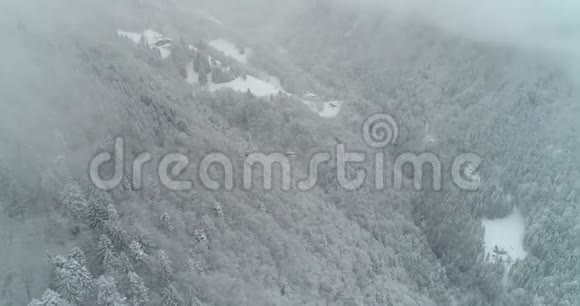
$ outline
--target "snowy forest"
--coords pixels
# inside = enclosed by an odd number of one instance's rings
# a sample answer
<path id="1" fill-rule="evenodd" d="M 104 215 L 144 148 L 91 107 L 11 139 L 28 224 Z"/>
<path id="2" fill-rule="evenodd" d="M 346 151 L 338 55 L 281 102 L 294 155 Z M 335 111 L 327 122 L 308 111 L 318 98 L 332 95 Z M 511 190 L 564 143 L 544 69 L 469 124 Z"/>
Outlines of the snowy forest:
<path id="1" fill-rule="evenodd" d="M 0 212 L 0 306 L 46 306 L 421 305 L 580 306 L 580 5 L 571 1 L 539 1 L 381 0 L 165 0 L 78 1 L 2 0 L 0 4 Z M 429 152 L 446 164 L 458 155 L 472 151 L 484 161 L 476 168 L 464 169 L 477 184 L 476 190 L 461 190 L 448 175 L 443 176 L 442 188 L 414 188 L 410 181 L 422 173 L 424 180 L 437 169 L 403 169 L 405 188 L 378 188 L 370 181 L 353 190 L 340 187 L 336 155 L 317 166 L 317 183 L 307 190 L 284 190 L 277 181 L 269 189 L 260 184 L 266 176 L 253 176 L 253 188 L 241 188 L 241 177 L 232 178 L 233 188 L 215 190 L 202 184 L 198 169 L 204 157 L 218 152 L 233 159 L 236 172 L 246 167 L 244 160 L 251 152 L 281 152 L 292 162 L 291 183 L 309 176 L 314 154 L 334 151 L 340 145 L 369 156 L 399 156 L 406 153 Z M 116 188 L 101 188 L 93 182 L 90 163 L 99 155 L 117 156 L 116 144 L 120 136 L 124 141 L 124 160 L 132 161 L 149 152 L 153 160 L 143 166 L 142 181 L 135 180 L 136 165 L 127 162 L 119 166 L 123 174 Z M 390 113 L 398 122 L 397 142 L 383 148 L 369 147 L 361 136 L 361 126 L 372 114 Z M 173 179 L 195 178 L 189 190 L 171 190 L 154 167 L 168 153 L 180 153 L 191 159 L 191 166 L 167 174 Z M 351 179 L 360 173 L 372 173 L 372 164 L 352 164 L 342 173 Z M 213 179 L 226 181 L 227 171 L 216 166 L 209 171 Z M 118 164 L 103 166 L 104 177 L 116 173 Z"/>

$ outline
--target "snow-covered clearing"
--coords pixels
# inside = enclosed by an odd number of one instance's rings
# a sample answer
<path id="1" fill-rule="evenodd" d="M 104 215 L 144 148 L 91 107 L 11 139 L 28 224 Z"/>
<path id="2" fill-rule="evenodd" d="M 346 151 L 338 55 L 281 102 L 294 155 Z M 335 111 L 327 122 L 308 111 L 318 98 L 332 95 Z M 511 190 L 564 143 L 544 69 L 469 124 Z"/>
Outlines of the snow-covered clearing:
<path id="1" fill-rule="evenodd" d="M 239 77 L 232 81 L 225 83 L 216 84 L 214 83 L 209 84 L 210 91 L 215 91 L 226 88 L 229 88 L 239 92 L 245 92 L 249 91 L 256 96 L 262 97 L 267 96 L 280 94 L 281 88 L 275 86 L 269 83 L 254 77 L 248 75 L 245 79 L 241 77 Z"/>
<path id="2" fill-rule="evenodd" d="M 141 42 L 142 36 L 141 38 L 141 33 L 130 32 L 119 30 L 117 30 L 117 35 L 122 38 L 126 38 L 131 40 L 133 43 L 138 44 Z"/>
<path id="3" fill-rule="evenodd" d="M 274 76 L 271 75 L 264 71 L 260 71 L 257 76 L 260 79 L 264 80 L 268 83 L 272 84 L 272 85 L 277 87 L 282 88 L 282 84 L 280 79 L 278 77 Z"/>
<path id="4" fill-rule="evenodd" d="M 507 284 L 509 272 L 515 260 L 524 259 L 527 255 L 523 244 L 525 232 L 525 226 L 524 219 L 517 207 L 512 214 L 505 218 L 492 220 L 483 218 L 482 222 L 485 229 L 484 240 L 485 254 L 489 257 L 491 261 L 495 262 L 501 259 L 505 264 L 506 269 L 502 280 L 505 286 Z"/>
<path id="5" fill-rule="evenodd" d="M 263 97 L 281 94 L 285 94 L 293 97 L 294 95 L 284 90 L 279 78 L 259 69 L 255 76 L 249 75 L 245 77 L 238 77 L 230 82 L 222 83 L 214 83 L 212 73 L 208 75 L 208 82 L 207 87 L 213 92 L 223 89 L 228 88 L 238 92 L 250 92 L 256 96 Z M 325 101 L 312 92 L 308 92 L 301 100 L 311 110 L 324 118 L 334 118 L 339 114 L 343 102 L 334 100 Z M 242 52 L 235 44 L 225 39 L 217 39 L 207 42 L 209 46 L 242 63 L 248 64 L 248 58 L 251 54 L 251 49 L 246 49 Z M 186 81 L 191 84 L 198 84 L 199 75 L 194 71 L 192 61 L 186 67 L 187 76 Z M 208 56 L 210 67 L 215 68 L 225 68 L 226 71 L 230 71 L 230 67 L 226 67 L 216 59 Z M 190 51 L 198 51 L 197 46 L 189 45 Z"/>
<path id="6" fill-rule="evenodd" d="M 306 106 L 316 113 L 321 117 L 328 118 L 332 118 L 336 117 L 339 113 L 343 102 L 334 100 L 335 101 L 324 101 L 315 94 L 311 92 L 307 92 L 301 100 Z"/>
<path id="7" fill-rule="evenodd" d="M 515 209 L 511 215 L 505 218 L 492 220 L 488 219 L 483 219 L 482 222 L 485 229 L 484 241 L 486 254 L 490 254 L 491 258 L 496 260 L 500 258 L 500 257 L 505 260 L 509 258 L 514 259 L 521 259 L 525 258 L 527 254 L 524 249 L 523 242 L 525 230 L 524 218 L 519 210 Z"/>
<path id="8" fill-rule="evenodd" d="M 340 101 L 328 101 L 323 103 L 323 107 L 321 111 L 318 113 L 320 117 L 331 118 L 336 117 L 340 111 L 340 109 L 342 102 Z"/>
<path id="9" fill-rule="evenodd" d="M 152 30 L 146 30 L 141 33 L 124 31 L 122 30 L 117 30 L 117 34 L 119 37 L 126 38 L 130 40 L 134 43 L 138 45 L 143 44 L 149 47 L 149 48 L 158 50 L 159 53 L 162 59 L 168 58 L 171 53 L 171 48 L 172 40 L 165 37 L 161 34 Z"/>
<path id="10" fill-rule="evenodd" d="M 248 48 L 241 50 L 233 43 L 227 40 L 223 39 L 217 39 L 208 42 L 208 45 L 222 52 L 227 56 L 231 57 L 240 62 L 244 63 L 248 63 L 248 58 L 252 50 Z"/>

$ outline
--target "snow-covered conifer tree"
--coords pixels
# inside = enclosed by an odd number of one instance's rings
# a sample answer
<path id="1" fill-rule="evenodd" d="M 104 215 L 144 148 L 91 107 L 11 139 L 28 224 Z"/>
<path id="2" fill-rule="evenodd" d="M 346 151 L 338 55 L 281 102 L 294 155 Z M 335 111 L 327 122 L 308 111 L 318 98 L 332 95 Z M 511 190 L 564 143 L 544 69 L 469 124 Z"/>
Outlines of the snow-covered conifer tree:
<path id="1" fill-rule="evenodd" d="M 143 260 L 143 257 L 144 259 L 146 255 L 140 243 L 134 240 L 132 240 L 129 244 L 129 248 L 131 256 L 136 260 L 139 261 Z"/>
<path id="2" fill-rule="evenodd" d="M 113 271 L 118 267 L 120 263 L 118 258 L 115 256 L 112 243 L 110 239 L 106 235 L 102 235 L 98 238 L 96 249 L 97 261 L 101 272 L 105 273 Z"/>
<path id="3" fill-rule="evenodd" d="M 115 279 L 112 277 L 103 275 L 99 277 L 96 283 L 97 291 L 97 305 L 102 306 L 127 306 L 126 299 L 118 292 Z"/>
<path id="4" fill-rule="evenodd" d="M 128 272 L 128 287 L 127 292 L 129 299 L 129 304 L 132 306 L 140 306 L 144 305 L 150 301 L 149 293 L 149 289 L 146 287 L 144 282 L 140 276 L 134 272 Z"/>
<path id="5" fill-rule="evenodd" d="M 178 306 L 183 304 L 183 301 L 181 297 L 178 292 L 173 285 L 169 285 L 161 291 L 162 305 L 165 306 Z"/>
<path id="6" fill-rule="evenodd" d="M 160 224 L 162 229 L 168 232 L 171 232 L 175 230 L 175 227 L 168 213 L 163 213 L 160 218 Z"/>
<path id="7" fill-rule="evenodd" d="M 54 269 L 53 271 L 51 283 L 51 288 L 62 296 L 67 301 L 74 304 L 83 304 L 93 288 L 93 279 L 86 267 L 86 261 L 84 258 L 84 254 L 78 249 L 77 249 L 67 255 L 59 255 L 51 257 L 50 261 Z"/>
<path id="8" fill-rule="evenodd" d="M 49 289 L 47 289 L 43 294 L 41 298 L 39 299 L 34 299 L 27 305 L 30 306 L 72 306 L 72 304 L 61 298 L 60 294 L 56 292 Z"/>
<path id="9" fill-rule="evenodd" d="M 65 206 L 72 216 L 76 218 L 81 218 L 85 212 L 87 205 L 87 201 L 81 188 L 79 184 L 75 182 L 70 182 L 65 184 L 61 193 L 61 201 Z"/>
<path id="10" fill-rule="evenodd" d="M 159 250 L 157 254 L 157 258 L 159 265 L 160 269 L 159 274 L 159 281 L 161 285 L 166 285 L 173 279 L 174 275 L 173 267 L 172 266 L 172 262 L 169 258 L 164 250 Z"/>

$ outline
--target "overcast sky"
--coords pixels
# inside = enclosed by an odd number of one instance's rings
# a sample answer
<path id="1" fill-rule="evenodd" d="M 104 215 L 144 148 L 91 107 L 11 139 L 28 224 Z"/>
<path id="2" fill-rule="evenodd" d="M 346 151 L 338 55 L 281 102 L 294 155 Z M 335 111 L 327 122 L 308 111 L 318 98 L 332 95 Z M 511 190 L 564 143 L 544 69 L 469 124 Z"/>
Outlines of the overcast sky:
<path id="1" fill-rule="evenodd" d="M 569 55 L 575 55 L 580 54 L 580 1 L 574 0 L 484 0 L 480 1 L 464 0 L 361 0 L 339 0 L 358 4 L 363 2 L 369 5 L 380 5 L 400 14 L 420 18 L 452 32 L 483 40 L 509 44 L 518 47 L 532 48 L 545 51 L 551 51 Z"/>

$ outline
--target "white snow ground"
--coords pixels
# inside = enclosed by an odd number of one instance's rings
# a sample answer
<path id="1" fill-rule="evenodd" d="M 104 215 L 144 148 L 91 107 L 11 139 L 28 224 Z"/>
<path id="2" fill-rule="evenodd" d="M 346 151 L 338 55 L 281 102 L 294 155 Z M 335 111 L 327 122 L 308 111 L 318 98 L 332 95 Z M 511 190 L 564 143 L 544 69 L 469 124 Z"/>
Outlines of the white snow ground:
<path id="1" fill-rule="evenodd" d="M 311 92 L 307 92 L 301 100 L 306 106 L 316 113 L 321 117 L 326 118 L 332 118 L 336 117 L 339 113 L 343 102 L 341 101 L 324 101 L 315 94 Z"/>
<path id="2" fill-rule="evenodd" d="M 485 229 L 484 241 L 486 256 L 488 253 L 493 260 L 498 260 L 500 257 L 506 261 L 509 257 L 513 260 L 518 259 L 524 259 L 528 253 L 524 249 L 523 243 L 525 231 L 525 226 L 524 219 L 519 210 L 515 209 L 511 215 L 505 218 L 492 220 L 488 219 L 483 219 L 482 222 Z M 504 255 L 495 254 L 494 250 L 496 245 L 500 251 L 506 251 Z"/>
<path id="3" fill-rule="evenodd" d="M 281 85 L 280 79 L 267 73 L 262 71 L 258 77 L 248 75 L 246 78 L 239 77 L 229 82 L 217 84 L 212 82 L 212 78 L 210 74 L 208 88 L 213 92 L 224 88 L 228 88 L 240 92 L 245 92 L 249 91 L 253 94 L 260 97 L 282 94 L 292 95 L 284 90 Z M 158 50 L 161 58 L 165 59 L 169 57 L 171 53 L 172 40 L 155 31 L 148 29 L 140 33 L 121 30 L 115 31 L 119 37 L 128 39 L 137 45 L 143 44 L 152 49 Z M 328 118 L 332 118 L 337 116 L 341 109 L 342 101 L 323 101 L 313 93 L 309 93 L 300 100 L 321 117 Z M 216 39 L 208 42 L 210 46 L 242 63 L 247 64 L 252 51 L 251 49 L 247 48 L 242 51 L 232 42 L 225 39 Z M 198 74 L 194 71 L 192 61 L 186 65 L 186 77 L 185 81 L 193 85 L 198 83 Z M 197 13 L 206 19 L 218 24 L 223 25 L 221 21 L 210 15 L 207 11 L 199 10 Z M 188 45 L 189 49 L 193 51 L 199 50 L 193 45 Z M 222 66 L 219 61 L 215 60 L 215 65 Z M 210 57 L 210 65 L 214 66 L 214 62 Z"/>
<path id="4" fill-rule="evenodd" d="M 257 78 L 264 80 L 268 83 L 272 84 L 272 85 L 277 87 L 282 88 L 282 84 L 280 79 L 278 77 L 274 76 L 271 75 L 264 71 L 259 71 L 257 75 Z"/>
<path id="5" fill-rule="evenodd" d="M 222 52 L 227 56 L 229 56 L 240 62 L 244 63 L 248 63 L 248 58 L 252 50 L 248 48 L 244 49 L 243 55 L 240 51 L 239 48 L 237 48 L 235 44 L 227 40 L 223 39 L 217 39 L 208 42 L 208 45 Z"/>
<path id="6" fill-rule="evenodd" d="M 340 111 L 340 109 L 342 102 L 340 101 L 326 101 L 328 102 L 324 102 L 322 110 L 318 113 L 320 117 L 331 118 L 336 117 Z"/>
<path id="7" fill-rule="evenodd" d="M 211 73 L 208 77 L 209 81 L 208 87 L 210 91 L 214 92 L 223 89 L 228 88 L 238 92 L 245 92 L 249 91 L 257 97 L 264 97 L 281 94 L 292 95 L 284 90 L 280 85 L 281 81 L 277 78 L 266 74 L 259 78 L 249 75 L 245 78 L 239 77 L 229 82 L 223 83 L 213 83 Z M 340 111 L 342 101 L 312 101 L 303 99 L 302 102 L 307 105 L 310 109 L 321 117 L 328 118 L 333 118 L 337 116 Z M 186 82 L 193 85 L 199 83 L 198 80 L 199 75 L 194 71 L 193 62 L 189 62 L 186 67 Z M 318 98 L 315 94 L 305 95 L 313 99 Z M 263 81 L 264 77 L 268 81 Z"/>
<path id="8" fill-rule="evenodd" d="M 281 93 L 291 95 L 282 88 L 280 79 L 265 72 L 261 71 L 258 78 L 250 75 L 245 78 L 239 77 L 227 83 L 213 83 L 211 74 L 208 76 L 209 84 L 207 85 L 210 91 L 214 92 L 221 89 L 228 88 L 240 92 L 250 92 L 256 96 L 263 97 L 277 95 Z M 140 33 L 117 30 L 117 35 L 130 40 L 136 44 L 144 44 L 152 48 L 158 49 L 163 60 L 171 54 L 171 39 L 164 37 L 163 35 L 152 30 L 146 30 Z M 300 100 L 321 117 L 326 118 L 333 118 L 337 116 L 341 109 L 342 101 L 324 101 L 315 94 L 310 92 L 303 96 L 305 98 Z M 242 55 L 234 43 L 224 39 L 218 39 L 208 42 L 209 45 L 240 62 L 247 64 L 251 49 L 246 49 Z M 193 70 L 193 62 L 189 62 L 186 67 L 186 82 L 193 85 L 198 84 L 199 75 Z M 217 60 L 209 57 L 210 66 L 215 66 L 222 67 L 222 63 Z M 197 52 L 198 48 L 192 45 L 188 45 L 188 49 Z"/>
<path id="9" fill-rule="evenodd" d="M 256 96 L 262 97 L 267 96 L 280 94 L 281 88 L 275 86 L 267 82 L 254 77 L 248 75 L 245 80 L 241 76 L 232 81 L 225 83 L 216 84 L 214 83 L 210 83 L 209 86 L 210 91 L 216 91 L 225 88 L 230 88 L 236 91 L 241 92 L 245 92 L 249 91 Z"/>
<path id="10" fill-rule="evenodd" d="M 130 32 L 119 30 L 117 30 L 117 35 L 120 37 L 130 39 L 133 43 L 138 44 L 140 43 L 142 38 L 140 33 Z"/>
<path id="11" fill-rule="evenodd" d="M 506 218 L 490 220 L 491 219 L 483 219 L 482 222 L 485 229 L 484 240 L 484 245 L 486 256 L 489 255 L 490 261 L 495 262 L 501 259 L 504 263 L 505 267 L 505 271 L 502 280 L 504 286 L 508 286 L 508 277 L 515 260 L 523 260 L 527 255 L 523 244 L 525 232 L 525 226 L 524 219 L 517 207 L 512 214 Z"/>
<path id="12" fill-rule="evenodd" d="M 172 40 L 155 31 L 148 29 L 141 33 L 131 32 L 121 30 L 117 30 L 117 34 L 119 37 L 126 38 L 130 40 L 137 45 L 144 44 L 150 48 L 158 50 L 159 53 L 162 59 L 168 58 L 171 53 L 171 44 Z"/>

